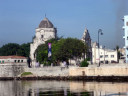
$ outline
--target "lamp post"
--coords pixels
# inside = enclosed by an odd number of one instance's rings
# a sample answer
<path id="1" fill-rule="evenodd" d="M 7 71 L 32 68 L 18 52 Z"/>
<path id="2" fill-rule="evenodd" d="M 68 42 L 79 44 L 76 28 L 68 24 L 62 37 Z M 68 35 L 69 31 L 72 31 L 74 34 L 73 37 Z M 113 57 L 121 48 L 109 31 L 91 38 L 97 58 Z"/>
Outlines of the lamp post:
<path id="1" fill-rule="evenodd" d="M 99 66 L 97 67 L 100 67 L 100 56 L 99 43 L 99 34 L 102 35 L 103 35 L 102 30 L 103 29 L 99 29 L 98 32 L 98 50 L 99 62 Z"/>
<path id="2" fill-rule="evenodd" d="M 105 63 L 105 45 L 104 47 L 104 65 Z"/>

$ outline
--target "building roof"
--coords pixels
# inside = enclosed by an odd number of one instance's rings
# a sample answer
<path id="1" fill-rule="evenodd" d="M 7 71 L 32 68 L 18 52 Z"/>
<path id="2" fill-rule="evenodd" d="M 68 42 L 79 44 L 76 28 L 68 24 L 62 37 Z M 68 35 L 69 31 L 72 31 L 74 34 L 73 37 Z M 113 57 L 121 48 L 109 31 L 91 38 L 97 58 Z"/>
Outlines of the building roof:
<path id="1" fill-rule="evenodd" d="M 54 27 L 52 23 L 50 22 L 52 21 L 47 20 L 49 19 L 45 17 L 40 23 L 39 26 L 39 28 L 53 28 Z"/>
<path id="2" fill-rule="evenodd" d="M 10 59 L 8 58 L 15 59 L 27 59 L 27 57 L 21 56 L 0 56 L 0 59 Z"/>

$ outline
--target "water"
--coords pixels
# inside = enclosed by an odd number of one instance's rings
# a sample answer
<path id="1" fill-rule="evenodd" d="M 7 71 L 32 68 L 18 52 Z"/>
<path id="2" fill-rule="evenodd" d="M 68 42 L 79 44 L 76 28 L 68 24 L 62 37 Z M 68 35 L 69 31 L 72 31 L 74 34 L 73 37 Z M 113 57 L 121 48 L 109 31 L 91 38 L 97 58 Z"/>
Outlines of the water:
<path id="1" fill-rule="evenodd" d="M 102 82 L 91 82 L 73 81 L 45 81 L 41 80 L 43 81 L 0 81 L 0 96 L 128 96 L 128 83 L 120 83 Z"/>

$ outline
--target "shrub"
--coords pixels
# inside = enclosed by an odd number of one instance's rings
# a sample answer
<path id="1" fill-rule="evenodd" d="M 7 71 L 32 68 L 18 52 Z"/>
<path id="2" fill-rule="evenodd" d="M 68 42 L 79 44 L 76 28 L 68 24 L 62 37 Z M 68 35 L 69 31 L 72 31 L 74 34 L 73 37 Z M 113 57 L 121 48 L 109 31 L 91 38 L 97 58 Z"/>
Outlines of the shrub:
<path id="1" fill-rule="evenodd" d="M 21 76 L 32 75 L 32 73 L 30 72 L 25 72 L 21 74 Z"/>
<path id="2" fill-rule="evenodd" d="M 80 67 L 88 67 L 89 63 L 88 64 L 87 60 L 85 60 L 80 63 Z"/>

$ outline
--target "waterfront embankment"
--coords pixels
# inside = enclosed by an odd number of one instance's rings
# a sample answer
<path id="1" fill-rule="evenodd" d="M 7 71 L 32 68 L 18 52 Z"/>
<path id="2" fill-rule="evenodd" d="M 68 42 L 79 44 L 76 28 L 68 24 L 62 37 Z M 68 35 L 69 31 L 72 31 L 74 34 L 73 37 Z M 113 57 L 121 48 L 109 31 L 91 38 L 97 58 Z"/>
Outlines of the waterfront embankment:
<path id="1" fill-rule="evenodd" d="M 0 80 L 78 80 L 95 81 L 99 81 L 101 82 L 106 81 L 115 82 L 113 81 L 121 82 L 119 81 L 125 82 L 123 81 L 128 82 L 128 66 L 127 64 L 123 64 L 107 65 L 102 65 L 99 67 L 92 65 L 91 65 L 88 67 L 83 67 L 69 66 L 68 68 L 66 67 L 54 66 L 44 67 L 28 68 L 28 67 L 24 65 L 22 67 L 21 63 L 20 65 L 13 65 L 5 64 L 0 66 L 1 70 L 0 75 Z M 26 72 L 30 72 L 33 74 L 31 75 L 21 76 L 22 72 L 23 73 Z"/>

